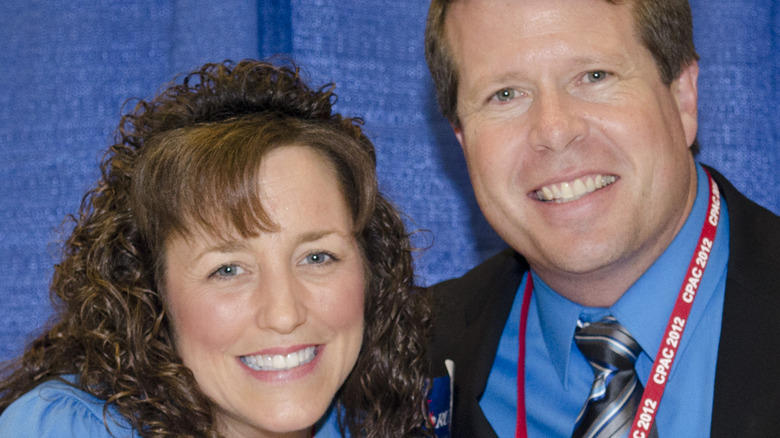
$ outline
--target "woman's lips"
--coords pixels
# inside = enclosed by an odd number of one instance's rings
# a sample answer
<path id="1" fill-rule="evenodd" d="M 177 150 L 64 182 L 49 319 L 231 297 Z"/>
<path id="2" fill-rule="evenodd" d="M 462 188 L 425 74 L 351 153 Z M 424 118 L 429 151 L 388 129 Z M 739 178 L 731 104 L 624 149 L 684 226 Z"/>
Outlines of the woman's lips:
<path id="1" fill-rule="evenodd" d="M 319 350 L 319 346 L 309 346 L 284 354 L 262 354 L 242 356 L 239 358 L 246 366 L 255 371 L 286 371 L 309 363 L 314 360 Z"/>

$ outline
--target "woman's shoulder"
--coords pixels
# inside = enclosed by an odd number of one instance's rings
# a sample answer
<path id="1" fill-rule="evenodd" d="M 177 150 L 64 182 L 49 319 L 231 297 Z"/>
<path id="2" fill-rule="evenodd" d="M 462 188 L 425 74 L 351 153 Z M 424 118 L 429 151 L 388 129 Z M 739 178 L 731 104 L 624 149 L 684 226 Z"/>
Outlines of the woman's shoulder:
<path id="1" fill-rule="evenodd" d="M 134 432 L 125 419 L 111 406 L 104 410 L 106 402 L 73 386 L 76 380 L 74 376 L 62 376 L 62 380 L 51 380 L 44 382 L 15 401 L 0 416 L 0 438 L 13 437 L 47 437 L 51 438 L 80 437 L 137 437 L 138 434 Z"/>

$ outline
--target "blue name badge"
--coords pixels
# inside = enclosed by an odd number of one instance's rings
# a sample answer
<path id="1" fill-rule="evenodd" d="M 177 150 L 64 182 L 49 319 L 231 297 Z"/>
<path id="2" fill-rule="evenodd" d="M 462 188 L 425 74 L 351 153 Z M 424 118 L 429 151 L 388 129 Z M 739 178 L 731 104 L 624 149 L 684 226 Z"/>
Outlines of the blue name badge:
<path id="1" fill-rule="evenodd" d="M 448 374 L 443 376 L 432 379 L 432 385 L 427 397 L 429 421 L 434 427 L 434 433 L 437 438 L 449 438 L 451 431 L 452 407 L 453 383 L 453 367 L 451 361 L 447 361 L 447 368 Z"/>

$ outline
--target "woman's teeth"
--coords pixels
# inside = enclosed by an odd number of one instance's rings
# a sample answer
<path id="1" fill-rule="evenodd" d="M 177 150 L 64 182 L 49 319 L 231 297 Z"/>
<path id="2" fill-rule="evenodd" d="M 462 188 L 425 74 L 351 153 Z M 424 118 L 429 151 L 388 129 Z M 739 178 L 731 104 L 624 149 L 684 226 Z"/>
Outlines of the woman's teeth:
<path id="1" fill-rule="evenodd" d="M 259 371 L 282 371 L 291 369 L 303 365 L 312 361 L 317 353 L 317 347 L 311 346 L 298 351 L 283 355 L 279 354 L 273 355 L 261 355 L 243 356 L 240 358 L 243 363 L 250 368 Z"/>
<path id="2" fill-rule="evenodd" d="M 545 186 L 535 192 L 537 199 L 541 201 L 560 203 L 570 202 L 590 193 L 614 183 L 618 178 L 613 175 L 597 175 L 595 176 L 589 176 L 583 180 L 579 178 L 573 181 Z"/>

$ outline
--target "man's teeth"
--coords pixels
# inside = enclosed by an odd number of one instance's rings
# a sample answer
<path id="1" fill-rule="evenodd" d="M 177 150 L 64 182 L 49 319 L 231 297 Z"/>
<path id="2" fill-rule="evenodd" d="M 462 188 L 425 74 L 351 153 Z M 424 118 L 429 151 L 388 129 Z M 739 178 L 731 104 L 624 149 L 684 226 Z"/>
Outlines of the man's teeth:
<path id="1" fill-rule="evenodd" d="M 562 203 L 572 201 L 594 191 L 607 186 L 615 182 L 617 178 L 613 175 L 598 175 L 594 176 L 588 176 L 585 180 L 578 178 L 573 181 L 545 186 L 535 192 L 537 200 L 551 202 Z"/>
<path id="2" fill-rule="evenodd" d="M 287 354 L 242 356 L 241 361 L 251 369 L 259 371 L 282 371 L 294 368 L 303 365 L 312 361 L 316 355 L 317 351 L 317 347 L 311 346 L 298 351 Z"/>

